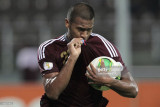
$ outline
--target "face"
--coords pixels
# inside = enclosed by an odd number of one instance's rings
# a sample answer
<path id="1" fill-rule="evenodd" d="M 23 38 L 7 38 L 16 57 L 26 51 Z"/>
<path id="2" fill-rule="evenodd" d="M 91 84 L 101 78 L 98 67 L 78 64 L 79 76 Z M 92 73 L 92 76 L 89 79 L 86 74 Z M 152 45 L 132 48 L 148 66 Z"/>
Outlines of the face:
<path id="1" fill-rule="evenodd" d="M 76 17 L 72 23 L 70 23 L 66 18 L 65 22 L 66 26 L 68 29 L 68 35 L 70 39 L 75 38 L 84 38 L 82 39 L 87 40 L 92 32 L 94 21 L 94 19 L 90 20 L 86 20 L 79 17 Z"/>

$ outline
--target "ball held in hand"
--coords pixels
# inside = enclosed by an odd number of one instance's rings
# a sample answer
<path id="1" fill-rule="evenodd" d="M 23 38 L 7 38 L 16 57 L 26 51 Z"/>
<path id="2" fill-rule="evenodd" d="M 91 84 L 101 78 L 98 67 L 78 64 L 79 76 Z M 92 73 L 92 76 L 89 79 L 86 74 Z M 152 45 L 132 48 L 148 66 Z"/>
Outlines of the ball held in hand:
<path id="1" fill-rule="evenodd" d="M 121 76 L 121 72 L 123 69 L 123 65 L 119 62 L 117 62 L 113 59 L 109 57 L 105 56 L 101 56 L 96 58 L 90 63 L 96 68 L 97 72 L 98 70 L 98 75 L 103 76 L 107 75 L 106 74 L 115 79 L 116 79 L 120 80 Z M 94 89 L 102 91 L 109 90 L 110 88 L 106 86 L 103 86 L 99 84 L 90 84 Z M 92 82 L 94 81 L 88 78 L 89 83 L 90 82 Z M 90 64 L 88 66 L 91 70 Z M 86 72 L 89 74 L 87 70 Z"/>

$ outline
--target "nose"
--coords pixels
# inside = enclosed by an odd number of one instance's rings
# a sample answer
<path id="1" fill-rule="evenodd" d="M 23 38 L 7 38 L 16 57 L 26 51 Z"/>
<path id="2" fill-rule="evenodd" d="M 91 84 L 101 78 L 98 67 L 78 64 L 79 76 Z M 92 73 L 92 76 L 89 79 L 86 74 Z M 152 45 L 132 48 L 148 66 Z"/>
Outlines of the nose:
<path id="1" fill-rule="evenodd" d="M 80 35 L 82 38 L 86 38 L 88 34 L 88 32 L 86 31 L 82 31 Z"/>

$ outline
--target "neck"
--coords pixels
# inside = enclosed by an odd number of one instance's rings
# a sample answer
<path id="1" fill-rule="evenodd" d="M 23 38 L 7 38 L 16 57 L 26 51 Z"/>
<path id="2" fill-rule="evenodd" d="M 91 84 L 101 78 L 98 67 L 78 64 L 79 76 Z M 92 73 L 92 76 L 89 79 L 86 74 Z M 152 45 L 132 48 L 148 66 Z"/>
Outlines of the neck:
<path id="1" fill-rule="evenodd" d="M 65 35 L 66 35 L 66 39 L 69 43 L 71 40 L 71 38 L 69 34 L 68 33 L 67 31 Z"/>
<path id="2" fill-rule="evenodd" d="M 67 31 L 66 36 L 69 41 L 71 41 L 72 37 L 71 39 L 71 36 Z"/>

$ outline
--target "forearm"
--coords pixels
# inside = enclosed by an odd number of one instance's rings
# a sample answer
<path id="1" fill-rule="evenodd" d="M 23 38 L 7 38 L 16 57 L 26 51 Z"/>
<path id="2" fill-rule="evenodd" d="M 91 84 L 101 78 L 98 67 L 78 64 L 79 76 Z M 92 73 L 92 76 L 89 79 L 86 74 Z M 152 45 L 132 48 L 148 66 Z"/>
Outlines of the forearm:
<path id="1" fill-rule="evenodd" d="M 122 96 L 126 97 L 135 98 L 137 96 L 138 90 L 137 86 L 135 82 L 128 82 L 121 80 L 115 80 L 110 87 L 110 88 Z"/>
<path id="2" fill-rule="evenodd" d="M 50 99 L 54 99 L 54 100 L 58 99 L 59 95 L 62 93 L 69 83 L 72 73 L 73 70 L 76 62 L 81 52 L 82 38 L 73 38 L 67 45 L 68 48 L 67 52 L 69 52 L 69 56 L 67 61 L 60 71 L 61 72 L 52 72 L 47 74 L 49 75 L 44 75 L 43 80 L 44 78 L 43 82 L 43 86 L 44 84 L 45 91 L 47 95 Z M 61 61 L 60 63 L 62 63 Z"/>
<path id="3" fill-rule="evenodd" d="M 69 57 L 66 63 L 63 67 L 60 72 L 54 79 L 54 81 L 49 81 L 49 82 L 45 87 L 46 93 L 49 98 L 54 99 L 58 99 L 59 96 L 67 86 L 70 80 L 72 73 L 73 69 L 77 59 L 73 58 L 74 57 Z"/>

